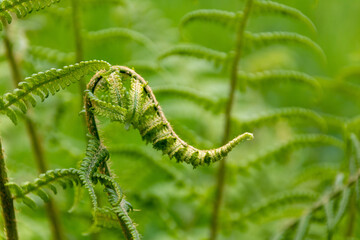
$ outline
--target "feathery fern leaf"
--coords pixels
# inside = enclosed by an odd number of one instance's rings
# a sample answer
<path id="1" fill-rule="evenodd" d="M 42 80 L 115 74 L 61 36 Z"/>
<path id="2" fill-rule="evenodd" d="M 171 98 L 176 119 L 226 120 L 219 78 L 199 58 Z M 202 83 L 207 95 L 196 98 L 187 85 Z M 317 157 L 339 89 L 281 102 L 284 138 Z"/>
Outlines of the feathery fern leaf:
<path id="1" fill-rule="evenodd" d="M 19 199 L 27 205 L 32 208 L 37 205 L 27 196 L 30 193 L 37 195 L 46 202 L 49 198 L 47 193 L 42 188 L 48 188 L 55 194 L 58 192 L 54 184 L 58 184 L 65 188 L 69 185 L 69 186 L 73 186 L 73 183 L 78 184 L 80 183 L 79 175 L 80 171 L 76 169 L 71 168 L 69 169 L 60 169 L 50 170 L 45 173 L 38 175 L 40 176 L 31 183 L 30 182 L 20 185 L 13 183 L 8 183 L 8 186 L 12 193 L 14 199 Z"/>
<path id="2" fill-rule="evenodd" d="M 75 53 L 71 52 L 72 53 L 65 53 L 55 49 L 39 46 L 31 46 L 28 50 L 28 54 L 33 58 L 35 59 L 44 60 L 51 63 L 55 63 L 61 66 L 70 64 L 74 62 L 75 58 Z"/>
<path id="3" fill-rule="evenodd" d="M 0 114 L 6 114 L 16 125 L 17 119 L 14 109 L 16 107 L 20 109 L 24 114 L 27 110 L 27 104 L 28 102 L 35 106 L 36 104 L 35 96 L 39 96 L 43 102 L 48 97 L 50 93 L 53 95 L 60 90 L 77 81 L 89 73 L 95 71 L 102 69 L 107 69 L 111 66 L 107 62 L 94 60 L 92 61 L 81 62 L 74 65 L 66 66 L 61 69 L 53 69 L 35 74 L 30 77 L 26 78 L 23 82 L 19 83 L 18 88 L 11 93 L 7 93 L 2 97 L 0 97 Z"/>
<path id="4" fill-rule="evenodd" d="M 239 218 L 244 221 L 253 220 L 259 217 L 270 214 L 276 210 L 274 209 L 279 209 L 284 208 L 288 205 L 310 203 L 316 200 L 318 196 L 314 192 L 296 191 L 288 192 L 280 194 L 265 200 L 258 204 L 255 204 L 243 210 Z"/>
<path id="5" fill-rule="evenodd" d="M 115 28 L 103 29 L 98 31 L 88 32 L 86 36 L 89 40 L 101 42 L 105 39 L 120 38 L 126 38 L 146 47 L 151 50 L 155 49 L 154 48 L 154 43 L 147 37 L 141 33 L 130 29 L 117 27 Z"/>
<path id="6" fill-rule="evenodd" d="M 240 79 L 247 82 L 250 86 L 255 87 L 261 87 L 266 84 L 278 84 L 284 82 L 295 82 L 307 85 L 314 89 L 318 95 L 322 94 L 321 86 L 317 80 L 309 75 L 301 72 L 289 70 L 267 70 L 267 71 L 251 73 L 239 72 L 238 77 Z"/>
<path id="7" fill-rule="evenodd" d="M 228 57 L 226 53 L 219 51 L 207 48 L 199 45 L 191 44 L 184 44 L 176 46 L 175 46 L 171 48 L 163 53 L 158 57 L 158 60 L 162 60 L 168 57 L 173 56 L 187 56 L 202 59 L 204 59 L 215 62 L 215 64 L 221 64 L 225 63 Z"/>
<path id="8" fill-rule="evenodd" d="M 2 0 L 0 3 L 0 30 L 2 30 L 3 24 L 6 24 L 6 21 L 9 25 L 12 21 L 11 12 L 16 13 L 16 14 L 18 18 L 22 18 L 26 16 L 28 14 L 34 11 L 37 11 L 60 1 L 61 0 Z"/>
<path id="9" fill-rule="evenodd" d="M 238 119 L 234 118 L 232 119 L 233 123 L 235 129 L 239 128 L 240 129 L 252 129 L 261 126 L 265 124 L 271 124 L 279 119 L 284 118 L 288 120 L 292 120 L 292 119 L 296 120 L 300 119 L 309 120 L 314 123 L 322 129 L 326 129 L 326 123 L 324 119 L 317 113 L 311 110 L 303 108 L 293 107 L 286 108 L 276 109 L 270 112 L 261 114 L 256 117 L 248 119 Z"/>
<path id="10" fill-rule="evenodd" d="M 197 91 L 190 88 L 180 87 L 181 86 L 176 86 L 174 87 L 159 87 L 153 88 L 153 92 L 158 96 L 171 97 L 179 97 L 184 98 L 195 103 L 196 103 L 206 109 L 211 111 L 216 114 L 217 113 L 218 113 L 222 110 L 225 103 L 224 101 L 215 99 L 208 96 L 202 94 Z"/>
<path id="11" fill-rule="evenodd" d="M 263 1 L 257 0 L 254 3 L 252 10 L 252 15 L 263 15 L 267 13 L 278 14 L 298 20 L 303 23 L 311 30 L 315 33 L 317 31 L 315 26 L 313 22 L 305 15 L 302 12 L 295 8 L 293 8 L 289 6 L 275 2 L 267 0 Z"/>
<path id="12" fill-rule="evenodd" d="M 220 24 L 224 26 L 234 26 L 241 19 L 243 14 L 242 12 L 238 12 L 236 13 L 222 10 L 212 9 L 199 9 L 201 10 L 196 10 L 188 13 L 181 19 L 180 24 L 180 29 L 182 29 L 186 26 L 192 22 L 197 21 L 201 21 L 212 22 Z"/>
<path id="13" fill-rule="evenodd" d="M 246 32 L 245 36 L 246 38 L 246 47 L 249 49 L 263 47 L 274 44 L 280 44 L 285 45 L 293 43 L 303 45 L 314 51 L 316 53 L 325 61 L 326 57 L 324 52 L 319 45 L 309 38 L 299 34 L 290 32 L 270 32 L 254 33 Z"/>
<path id="14" fill-rule="evenodd" d="M 104 208 L 98 208 L 94 211 L 93 216 L 94 219 L 93 224 L 87 234 L 99 232 L 101 228 L 120 228 L 119 224 L 118 219 L 116 215 L 112 210 L 111 208 L 106 207 Z"/>
<path id="15" fill-rule="evenodd" d="M 79 176 L 83 184 L 88 191 L 92 202 L 94 210 L 97 208 L 97 198 L 93 186 L 92 178 L 97 169 L 101 163 L 105 162 L 109 158 L 109 154 L 105 147 L 101 144 L 99 140 L 92 136 L 89 136 L 89 139 L 85 157 L 81 163 L 80 174 Z"/>
<path id="16" fill-rule="evenodd" d="M 343 149 L 344 145 L 343 141 L 333 137 L 327 135 L 319 134 L 305 134 L 303 135 L 299 135 L 288 141 L 279 145 L 276 147 L 265 151 L 257 156 L 254 157 L 245 162 L 239 169 L 245 169 L 249 168 L 253 166 L 257 166 L 262 165 L 264 161 L 268 160 L 272 157 L 275 157 L 283 154 L 287 152 L 306 147 L 312 147 L 322 145 L 331 145 Z"/>
<path id="17" fill-rule="evenodd" d="M 294 240 L 301 240 L 305 239 L 305 238 L 307 231 L 308 230 L 312 215 L 311 213 L 308 214 L 304 216 L 303 216 L 299 223 Z"/>

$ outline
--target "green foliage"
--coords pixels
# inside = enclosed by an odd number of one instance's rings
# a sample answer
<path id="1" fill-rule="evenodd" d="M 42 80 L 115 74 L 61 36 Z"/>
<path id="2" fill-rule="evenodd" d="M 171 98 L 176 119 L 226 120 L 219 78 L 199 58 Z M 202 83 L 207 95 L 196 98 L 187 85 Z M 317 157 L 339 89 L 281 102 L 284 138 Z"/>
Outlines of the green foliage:
<path id="1" fill-rule="evenodd" d="M 58 49 L 53 49 L 45 47 L 39 46 L 32 46 L 28 49 L 28 53 L 31 57 L 33 59 L 54 63 L 60 66 L 68 65 L 74 62 L 75 60 L 75 55 L 73 52 L 69 53 L 65 53 L 57 50 Z"/>
<path id="2" fill-rule="evenodd" d="M 17 18 L 22 18 L 33 11 L 37 11 L 53 4 L 59 2 L 59 0 L 3 0 L 0 4 L 0 19 L 1 21 L 0 26 L 0 30 L 2 29 L 3 25 L 7 23 L 10 24 L 12 21 L 11 12 L 16 13 Z"/>
<path id="3" fill-rule="evenodd" d="M 39 96 L 43 102 L 51 93 L 53 95 L 61 89 L 65 89 L 69 85 L 78 81 L 84 76 L 92 72 L 103 68 L 105 69 L 109 67 L 108 62 L 95 60 L 91 61 L 83 62 L 68 66 L 61 69 L 53 69 L 35 74 L 27 78 L 22 82 L 19 85 L 12 93 L 8 93 L 1 97 L 0 98 L 0 114 L 6 114 L 15 125 L 17 122 L 17 117 L 15 111 L 14 112 L 15 107 L 19 109 L 24 113 L 26 113 L 28 108 L 28 103 L 31 103 L 32 107 L 36 106 L 36 102 L 35 96 Z"/>

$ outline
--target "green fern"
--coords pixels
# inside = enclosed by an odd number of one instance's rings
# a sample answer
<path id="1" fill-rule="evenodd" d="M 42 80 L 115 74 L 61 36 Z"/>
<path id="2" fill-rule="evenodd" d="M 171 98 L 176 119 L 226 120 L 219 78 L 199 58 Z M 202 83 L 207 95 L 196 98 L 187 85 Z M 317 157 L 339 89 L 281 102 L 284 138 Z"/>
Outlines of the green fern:
<path id="1" fill-rule="evenodd" d="M 313 22 L 305 15 L 302 12 L 295 8 L 293 8 L 289 6 L 275 2 L 266 0 L 262 1 L 256 0 L 258 1 L 254 1 L 254 4 L 252 12 L 253 15 L 263 15 L 269 13 L 277 15 L 280 14 L 286 17 L 292 18 L 301 22 L 305 24 L 308 28 L 314 32 L 316 32 L 317 31 L 315 26 Z"/>
<path id="2" fill-rule="evenodd" d="M 2 30 L 3 25 L 7 22 L 9 25 L 12 21 L 11 12 L 16 13 L 16 14 L 18 18 L 22 18 L 33 11 L 37 11 L 60 1 L 61 0 L 3 0 L 0 4 L 0 30 Z"/>
<path id="3" fill-rule="evenodd" d="M 324 119 L 317 113 L 311 110 L 303 108 L 292 107 L 286 108 L 276 109 L 267 113 L 259 114 L 258 116 L 248 119 L 240 119 L 234 118 L 232 119 L 233 123 L 235 129 L 253 129 L 261 126 L 266 124 L 268 125 L 273 123 L 279 120 L 284 118 L 290 122 L 293 122 L 290 120 L 306 120 L 314 123 L 323 130 L 326 129 L 326 123 Z"/>
<path id="4" fill-rule="evenodd" d="M 283 82 L 287 82 L 291 83 L 294 82 L 303 84 L 308 86 L 315 90 L 318 95 L 321 96 L 322 92 L 321 86 L 317 80 L 309 75 L 301 72 L 289 70 L 267 70 L 267 71 L 251 73 L 239 72 L 238 77 L 240 80 L 245 81 L 252 87 L 262 87 L 267 85 L 265 84 L 278 84 Z"/>
<path id="5" fill-rule="evenodd" d="M 290 44 L 299 44 L 307 47 L 312 50 L 322 58 L 325 62 L 326 56 L 322 49 L 319 45 L 309 38 L 299 34 L 290 32 L 272 32 L 254 33 L 246 32 L 245 37 L 246 35 L 246 49 L 250 50 L 254 48 L 264 47 L 275 44 L 287 45 Z"/>
<path id="6" fill-rule="evenodd" d="M 126 77 L 130 78 L 130 88 L 127 93 L 119 98 L 122 101 L 116 104 L 110 103 L 117 107 L 124 106 L 127 112 L 124 123 L 126 127 L 131 125 L 135 128 L 139 130 L 144 140 L 153 144 L 154 148 L 160 150 L 171 158 L 175 157 L 178 162 L 185 162 L 191 164 L 195 167 L 199 165 L 209 164 L 216 161 L 220 160 L 227 155 L 230 150 L 241 141 L 252 139 L 253 135 L 249 133 L 245 133 L 235 138 L 225 145 L 219 148 L 210 150 L 201 150 L 197 149 L 183 141 L 174 131 L 165 116 L 151 89 L 143 78 L 131 69 L 119 66 L 114 66 L 111 71 L 100 75 L 105 79 L 112 75 L 113 71 L 121 75 L 117 80 L 125 81 Z M 94 112 L 100 112 L 104 116 L 113 114 L 105 109 L 96 110 L 96 105 L 100 100 L 94 95 L 88 95 L 94 106 L 92 106 Z M 113 93 L 125 94 L 121 89 L 113 89 L 108 92 Z M 110 85 L 109 89 L 118 87 L 121 85 Z"/>
<path id="7" fill-rule="evenodd" d="M 201 46 L 193 44 L 182 44 L 184 45 L 179 45 L 172 48 L 171 48 L 163 53 L 158 57 L 158 60 L 162 60 L 168 57 L 173 56 L 185 56 L 197 58 L 202 59 L 204 59 L 215 62 L 215 64 L 223 64 L 227 61 L 228 57 L 226 53 Z"/>
<path id="8" fill-rule="evenodd" d="M 263 165 L 264 161 L 268 160 L 273 157 L 279 156 L 290 151 L 306 147 L 312 147 L 322 145 L 331 145 L 343 149 L 345 144 L 340 140 L 336 138 L 327 135 L 317 134 L 305 134 L 301 135 L 294 137 L 294 138 L 271 149 L 264 151 L 258 155 L 250 159 L 243 164 L 240 168 L 240 170 L 244 170 L 256 166 Z"/>
<path id="9" fill-rule="evenodd" d="M 94 60 L 92 61 L 81 62 L 74 65 L 67 66 L 61 69 L 53 69 L 35 74 L 27 78 L 19 84 L 18 88 L 11 93 L 7 93 L 2 97 L 0 97 L 0 114 L 6 114 L 12 121 L 15 125 L 17 122 L 17 117 L 14 109 L 16 107 L 26 114 L 28 107 L 28 101 L 32 106 L 36 106 L 36 102 L 35 96 L 39 96 L 43 102 L 48 97 L 50 93 L 53 95 L 60 90 L 77 81 L 91 72 L 103 69 L 107 69 L 111 66 L 107 62 Z"/>
<path id="10" fill-rule="evenodd" d="M 72 53 L 67 53 L 61 52 L 55 49 L 39 46 L 30 46 L 28 50 L 28 54 L 34 59 L 38 59 L 44 61 L 57 64 L 60 66 L 67 65 L 73 63 L 75 60 L 75 53 L 71 52 Z"/>

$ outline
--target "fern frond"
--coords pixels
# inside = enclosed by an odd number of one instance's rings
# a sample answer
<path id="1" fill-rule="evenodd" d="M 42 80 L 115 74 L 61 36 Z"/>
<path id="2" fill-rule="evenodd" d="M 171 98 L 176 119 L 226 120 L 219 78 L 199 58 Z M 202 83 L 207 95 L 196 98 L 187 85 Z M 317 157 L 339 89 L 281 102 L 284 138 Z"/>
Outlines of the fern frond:
<path id="1" fill-rule="evenodd" d="M 71 168 L 69 169 L 60 169 L 50 170 L 45 173 L 41 174 L 32 182 L 28 182 L 21 185 L 14 183 L 8 183 L 8 186 L 12 193 L 14 199 L 18 199 L 22 201 L 27 205 L 32 208 L 37 205 L 26 195 L 31 193 L 35 194 L 45 201 L 47 201 L 49 198 L 48 194 L 42 189 L 48 188 L 55 194 L 58 192 L 54 184 L 58 184 L 65 188 L 69 185 L 69 186 L 73 186 L 73 183 L 78 184 L 80 183 L 79 175 L 80 171 L 76 169 Z"/>
<path id="2" fill-rule="evenodd" d="M 312 50 L 316 53 L 325 61 L 326 57 L 325 53 L 319 45 L 309 38 L 299 34 L 290 32 L 271 32 L 255 33 L 245 32 L 246 40 L 246 46 L 251 49 L 252 48 L 264 47 L 275 44 L 287 45 L 288 44 L 299 44 L 307 47 Z"/>
<path id="3" fill-rule="evenodd" d="M 309 75 L 301 72 L 289 70 L 266 70 L 268 71 L 257 72 L 253 73 L 239 72 L 238 77 L 240 79 L 247 82 L 251 87 L 261 87 L 267 84 L 273 85 L 274 84 L 278 84 L 284 82 L 288 82 L 292 83 L 293 82 L 300 83 L 306 85 L 315 90 L 318 95 L 322 95 L 322 90 L 321 86 L 317 80 Z"/>
<path id="4" fill-rule="evenodd" d="M 32 58 L 37 59 L 44 61 L 46 61 L 51 63 L 55 63 L 62 66 L 70 64 L 74 62 L 75 60 L 75 53 L 71 52 L 72 53 L 65 53 L 55 49 L 39 46 L 32 46 L 28 48 L 28 53 Z"/>
<path id="5" fill-rule="evenodd" d="M 191 23 L 195 21 L 199 21 L 212 22 L 219 24 L 226 27 L 230 26 L 234 26 L 242 17 L 243 13 L 242 12 L 238 12 L 236 13 L 222 10 L 212 9 L 199 9 L 201 10 L 197 10 L 187 13 L 180 21 L 180 29 L 182 29 Z"/>
<path id="6" fill-rule="evenodd" d="M 324 119 L 316 112 L 309 109 L 293 107 L 286 108 L 276 109 L 267 113 L 260 114 L 259 116 L 248 119 L 239 119 L 233 118 L 232 120 L 234 124 L 234 128 L 245 129 L 253 129 L 261 126 L 267 124 L 271 124 L 280 119 L 284 118 L 288 121 L 301 119 L 308 120 L 314 123 L 322 129 L 326 129 L 326 123 Z"/>
<path id="7" fill-rule="evenodd" d="M 0 3 L 0 30 L 2 30 L 3 24 L 7 23 L 10 24 L 12 20 L 11 13 L 11 12 L 15 13 L 18 18 L 22 18 L 26 16 L 28 14 L 34 11 L 39 11 L 39 10 L 49 6 L 60 1 L 61 0 L 2 0 Z"/>
<path id="8" fill-rule="evenodd" d="M 226 61 L 228 57 L 226 53 L 219 51 L 207 48 L 199 45 L 191 44 L 183 44 L 181 45 L 175 46 L 171 48 L 163 53 L 158 57 L 158 60 L 162 60 L 168 57 L 173 56 L 185 56 L 197 58 L 202 59 L 204 59 L 215 62 L 215 64 L 222 64 Z"/>
<path id="9" fill-rule="evenodd" d="M 314 165 L 316 166 L 311 165 L 310 167 L 306 168 L 296 177 L 294 182 L 294 186 L 297 186 L 304 182 L 311 181 L 316 181 L 318 182 L 327 181 L 334 178 L 338 172 L 338 168 L 336 166 L 332 165 L 326 165 L 322 164 L 320 165 Z"/>
<path id="10" fill-rule="evenodd" d="M 308 229 L 309 227 L 310 221 L 312 217 L 312 213 L 310 213 L 302 217 L 297 228 L 296 233 L 294 240 L 304 240 Z"/>
<path id="11" fill-rule="evenodd" d="M 316 28 L 314 24 L 307 16 L 297 9 L 286 5 L 271 1 L 267 0 L 263 1 L 256 0 L 258 1 L 254 1 L 254 2 L 252 10 L 252 15 L 263 15 L 268 13 L 273 14 L 277 14 L 292 18 L 301 22 L 305 24 L 308 28 L 314 32 L 317 32 Z"/>
<path id="12" fill-rule="evenodd" d="M 288 205 L 310 203 L 316 200 L 318 196 L 314 192 L 298 191 L 291 191 L 293 192 L 288 192 L 280 194 L 265 200 L 260 203 L 251 206 L 243 210 L 239 218 L 245 221 L 249 220 L 251 221 L 259 217 L 265 216 L 275 211 L 275 209 L 280 209 L 284 208 Z"/>
<path id="13" fill-rule="evenodd" d="M 39 96 L 43 102 L 48 97 L 50 93 L 53 95 L 60 90 L 77 81 L 91 72 L 100 70 L 101 69 L 107 69 L 111 66 L 107 62 L 94 60 L 92 61 L 81 62 L 74 65 L 66 66 L 61 69 L 53 69 L 35 74 L 30 77 L 26 78 L 23 82 L 19 83 L 18 88 L 11 93 L 7 93 L 2 97 L 0 97 L 0 114 L 5 114 L 16 124 L 18 120 L 14 111 L 15 107 L 19 108 L 24 114 L 27 110 L 28 102 L 35 106 L 36 102 L 35 96 Z"/>
<path id="14" fill-rule="evenodd" d="M 80 172 L 79 176 L 83 184 L 88 191 L 92 202 L 94 210 L 97 208 L 97 198 L 93 186 L 92 178 L 94 175 L 98 167 L 109 158 L 109 154 L 105 147 L 100 143 L 100 141 L 91 135 L 89 138 L 85 157 L 81 163 Z"/>
<path id="15" fill-rule="evenodd" d="M 130 29 L 124 28 L 114 27 L 116 28 L 101 29 L 103 30 L 89 32 L 85 35 L 89 40 L 94 41 L 102 42 L 107 39 L 119 38 L 123 38 L 128 39 L 146 47 L 151 50 L 155 49 L 154 48 L 154 44 L 148 37 L 141 33 Z"/>
<path id="16" fill-rule="evenodd" d="M 144 140 L 153 144 L 153 148 L 160 150 L 171 158 L 175 157 L 178 162 L 185 162 L 191 164 L 195 167 L 199 165 L 205 165 L 220 160 L 228 154 L 239 142 L 252 139 L 253 135 L 250 133 L 245 133 L 235 138 L 220 148 L 208 150 L 201 150 L 197 149 L 183 141 L 174 131 L 170 124 L 167 120 L 159 104 L 156 99 L 154 94 L 146 81 L 142 77 L 132 70 L 126 67 L 118 66 L 114 66 L 110 72 L 118 71 L 118 74 L 124 75 L 131 79 L 131 87 L 123 98 L 126 98 L 128 103 L 126 109 L 128 113 L 127 114 L 126 124 L 132 124 L 133 127 L 138 129 Z M 106 79 L 109 74 L 106 73 L 101 75 Z"/>
<path id="17" fill-rule="evenodd" d="M 223 109 L 224 101 L 213 98 L 200 93 L 200 92 L 192 89 L 178 86 L 173 86 L 175 87 L 159 87 L 153 88 L 153 90 L 154 94 L 161 97 L 161 96 L 166 97 L 178 97 L 186 99 L 195 103 L 203 107 L 204 109 L 209 110 L 216 114 L 219 113 Z"/>
<path id="18" fill-rule="evenodd" d="M 331 136 L 320 134 L 306 134 L 302 135 L 299 135 L 290 140 L 275 147 L 271 149 L 264 151 L 257 156 L 254 157 L 245 162 L 239 169 L 246 169 L 254 166 L 258 166 L 264 164 L 268 159 L 268 162 L 270 158 L 282 155 L 288 152 L 307 147 L 312 147 L 324 145 L 329 145 L 337 147 L 343 149 L 344 145 L 343 141 Z"/>
<path id="19" fill-rule="evenodd" d="M 99 231 L 101 227 L 102 228 L 117 228 L 121 227 L 119 225 L 118 219 L 116 215 L 112 210 L 111 208 L 106 207 L 104 208 L 98 208 L 94 211 L 93 215 L 94 221 L 92 226 L 91 227 L 89 232 L 87 233 L 94 233 Z"/>
<path id="20" fill-rule="evenodd" d="M 126 109 L 121 107 L 99 99 L 92 93 L 90 91 L 86 90 L 86 95 L 92 102 L 95 108 L 91 109 L 94 113 L 104 117 L 108 118 L 113 121 L 121 121 L 121 122 L 125 121 L 126 111 Z"/>

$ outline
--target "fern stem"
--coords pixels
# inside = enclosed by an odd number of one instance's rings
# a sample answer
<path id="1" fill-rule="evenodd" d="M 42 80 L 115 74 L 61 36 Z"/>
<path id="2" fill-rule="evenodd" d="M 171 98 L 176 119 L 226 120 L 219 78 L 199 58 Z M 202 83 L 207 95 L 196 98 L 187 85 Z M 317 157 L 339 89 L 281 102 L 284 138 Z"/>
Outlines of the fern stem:
<path id="1" fill-rule="evenodd" d="M 100 137 L 98 132 L 94 113 L 90 110 L 93 107 L 90 99 L 86 96 L 84 97 L 85 111 L 85 116 L 88 129 L 89 133 L 95 137 L 100 141 Z M 133 236 L 132 231 L 129 227 L 127 221 L 129 221 L 129 218 L 127 219 L 128 216 L 123 215 L 121 218 L 119 213 L 117 213 L 117 218 L 123 232 L 124 236 L 127 240 L 132 240 L 136 239 L 136 236 Z M 93 93 L 95 92 L 97 85 L 101 80 L 102 79 L 101 74 L 104 71 L 98 71 L 93 77 L 90 81 L 87 86 L 87 90 L 89 90 Z M 106 162 L 102 162 L 104 163 L 99 167 L 101 173 L 110 176 L 111 174 L 110 170 Z M 109 185 L 106 187 L 112 190 L 116 192 L 116 190 L 113 186 Z"/>
<path id="2" fill-rule="evenodd" d="M 37 130 L 35 126 L 29 117 L 30 116 L 25 116 L 25 122 L 26 128 L 30 139 L 32 150 L 34 154 L 37 167 L 39 173 L 43 173 L 47 171 L 47 165 L 46 161 L 44 157 L 44 153 L 41 141 Z M 22 80 L 21 73 L 13 52 L 12 45 L 11 41 L 8 35 L 8 30 L 5 24 L 3 37 L 5 46 L 6 55 L 9 61 L 10 67 L 12 74 L 12 79 L 15 86 L 17 86 Z M 46 205 L 46 211 L 50 220 L 52 231 L 53 238 L 56 240 L 63 240 L 63 233 L 58 214 L 57 208 L 55 203 L 50 198 Z"/>
<path id="3" fill-rule="evenodd" d="M 229 98 L 226 106 L 225 117 L 225 126 L 223 138 L 223 143 L 227 142 L 230 136 L 231 122 L 231 113 L 233 106 L 236 87 L 237 83 L 238 67 L 241 59 L 242 51 L 244 40 L 244 35 L 245 29 L 250 13 L 253 2 L 253 0 L 247 0 L 243 13 L 243 18 L 242 18 L 237 31 L 236 45 L 234 58 L 232 64 L 231 70 L 230 81 Z M 226 164 L 226 157 L 220 163 L 217 178 L 217 182 L 215 200 L 213 207 L 210 229 L 210 240 L 214 240 L 217 238 L 219 213 L 223 198 L 225 184 Z M 245 83 L 243 80 L 241 83 L 241 90 L 245 92 Z"/>
<path id="4" fill-rule="evenodd" d="M 8 179 L 3 152 L 1 144 L 1 139 L 0 141 L 0 196 L 2 209 L 2 213 L 5 225 L 5 229 L 7 240 L 17 240 L 18 238 L 17 227 L 13 201 L 9 188 L 5 185 L 8 183 Z"/>
<path id="5" fill-rule="evenodd" d="M 75 45 L 75 58 L 76 62 L 80 62 L 84 59 L 83 41 L 80 18 L 80 5 L 79 0 L 71 0 L 72 10 L 72 20 L 74 37 Z M 86 88 L 85 83 L 81 78 L 79 82 L 81 96 L 82 96 L 85 89 Z"/>

